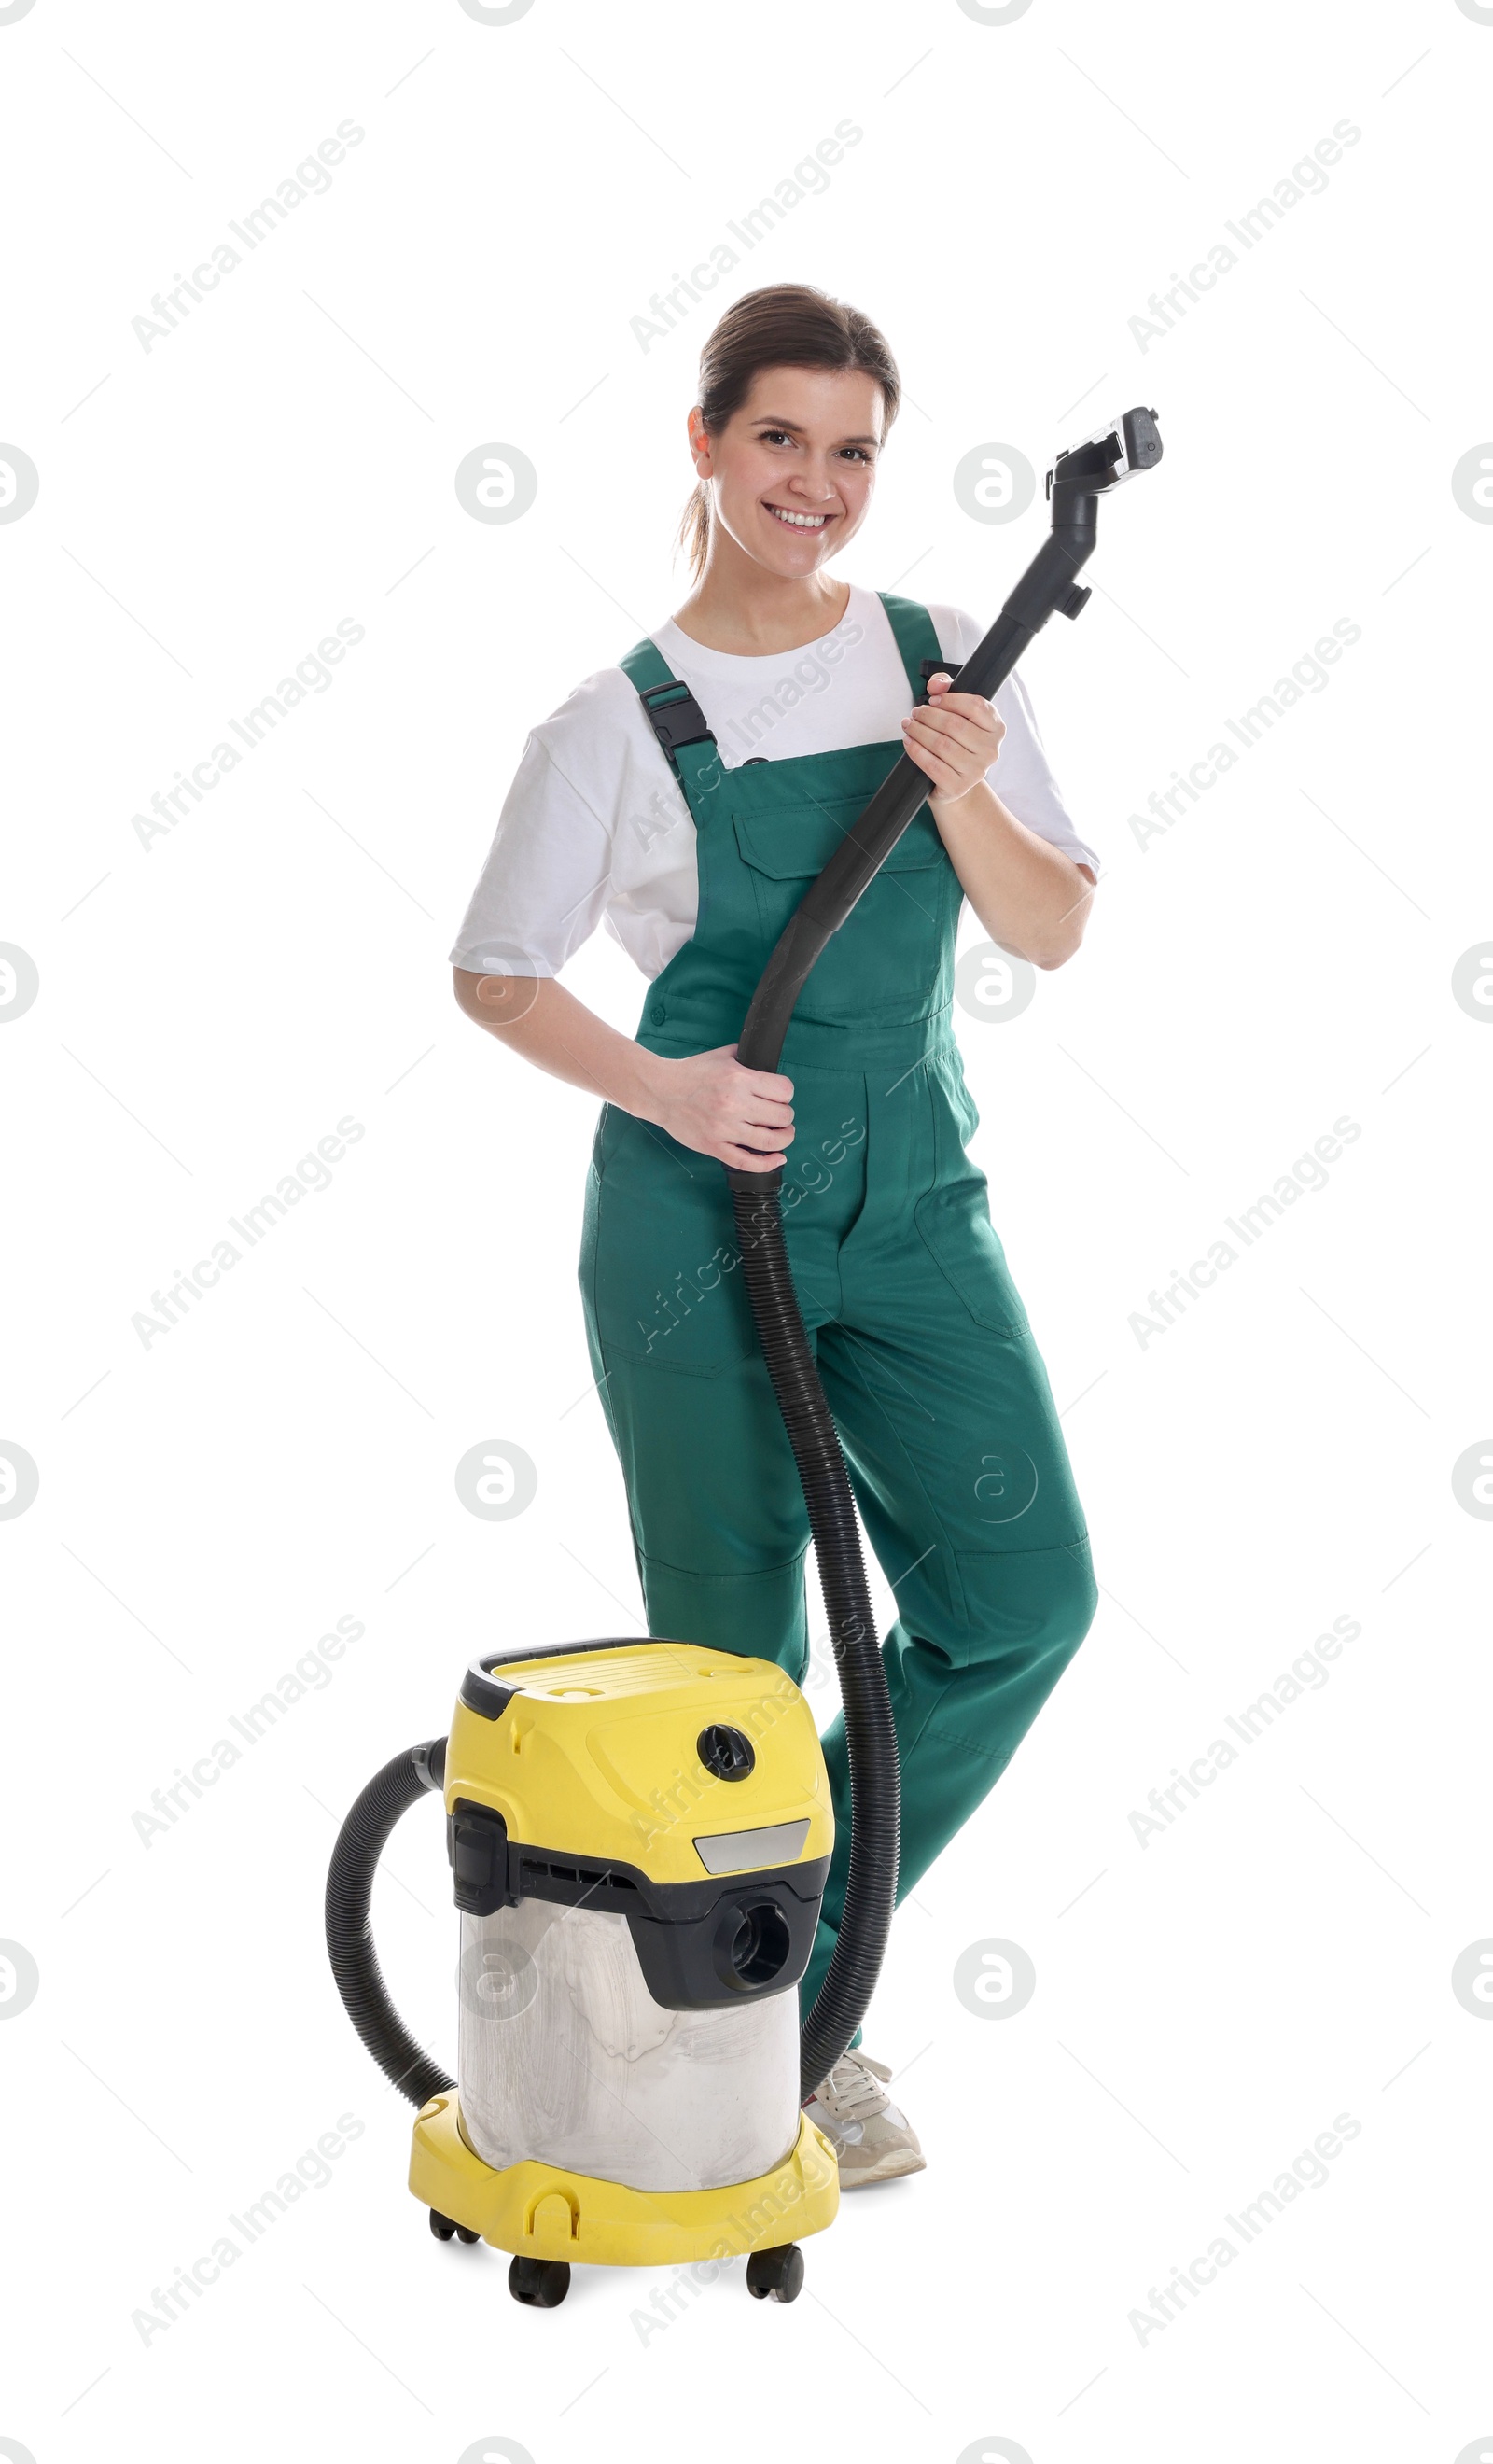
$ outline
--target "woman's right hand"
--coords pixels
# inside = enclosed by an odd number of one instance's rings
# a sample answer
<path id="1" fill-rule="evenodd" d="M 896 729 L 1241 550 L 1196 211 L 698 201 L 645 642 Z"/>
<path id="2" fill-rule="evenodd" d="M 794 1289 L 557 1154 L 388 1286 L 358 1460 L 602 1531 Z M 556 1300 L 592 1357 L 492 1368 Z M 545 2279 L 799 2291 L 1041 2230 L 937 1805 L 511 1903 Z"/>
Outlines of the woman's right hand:
<path id="1" fill-rule="evenodd" d="M 782 1075 L 749 1069 L 737 1062 L 734 1045 L 681 1058 L 654 1056 L 655 1071 L 650 1074 L 651 1099 L 645 1115 L 686 1146 L 736 1169 L 764 1173 L 784 1165 L 793 1135 L 792 1081 Z"/>
<path id="2" fill-rule="evenodd" d="M 483 974 L 456 968 L 454 987 L 459 1006 L 489 1032 L 553 1075 L 665 1130 L 683 1145 L 737 1169 L 761 1173 L 783 1167 L 793 1135 L 792 1081 L 779 1074 L 750 1070 L 736 1061 L 735 1045 L 678 1059 L 662 1056 L 606 1024 L 555 979 Z"/>

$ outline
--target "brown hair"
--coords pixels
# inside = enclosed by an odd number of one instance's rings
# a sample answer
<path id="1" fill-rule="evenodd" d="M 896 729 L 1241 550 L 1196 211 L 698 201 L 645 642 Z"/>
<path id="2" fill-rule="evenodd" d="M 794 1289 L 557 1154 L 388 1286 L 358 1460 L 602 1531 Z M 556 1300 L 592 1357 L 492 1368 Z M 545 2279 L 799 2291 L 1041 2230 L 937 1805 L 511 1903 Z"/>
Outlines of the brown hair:
<path id="1" fill-rule="evenodd" d="M 866 315 L 809 284 L 782 283 L 760 288 L 742 297 L 725 311 L 703 347 L 699 368 L 699 403 L 704 429 L 715 435 L 747 400 L 758 372 L 770 366 L 818 367 L 868 374 L 881 385 L 885 408 L 884 433 L 896 418 L 901 390 L 899 371 L 884 336 Z M 710 532 L 710 490 L 704 479 L 697 481 L 684 510 L 677 536 L 696 580 L 705 568 Z"/>

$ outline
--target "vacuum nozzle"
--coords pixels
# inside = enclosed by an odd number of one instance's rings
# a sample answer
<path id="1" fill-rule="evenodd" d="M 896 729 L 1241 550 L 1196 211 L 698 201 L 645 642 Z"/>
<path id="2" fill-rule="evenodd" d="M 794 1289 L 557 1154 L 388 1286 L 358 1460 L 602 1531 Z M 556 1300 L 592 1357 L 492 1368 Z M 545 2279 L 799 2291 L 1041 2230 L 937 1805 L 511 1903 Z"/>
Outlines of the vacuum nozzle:
<path id="1" fill-rule="evenodd" d="M 1154 409 L 1137 407 L 1129 410 L 1088 438 L 1059 452 L 1046 475 L 1045 494 L 1050 500 L 1055 485 L 1081 489 L 1086 495 L 1107 491 L 1133 474 L 1155 467 L 1163 453 Z"/>

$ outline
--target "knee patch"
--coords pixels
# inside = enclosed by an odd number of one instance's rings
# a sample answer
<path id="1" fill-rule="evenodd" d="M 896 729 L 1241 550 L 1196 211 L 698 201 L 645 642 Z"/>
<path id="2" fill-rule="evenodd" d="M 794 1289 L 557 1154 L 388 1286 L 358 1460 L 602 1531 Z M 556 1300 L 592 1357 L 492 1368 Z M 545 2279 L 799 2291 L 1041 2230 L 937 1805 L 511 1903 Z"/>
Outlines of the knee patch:
<path id="1" fill-rule="evenodd" d="M 653 1635 L 779 1663 L 799 1683 L 807 1659 L 808 1641 L 805 1608 L 803 1558 L 797 1557 L 784 1566 L 723 1574 L 695 1572 L 644 1554 L 640 1559 L 649 1628 Z"/>
<path id="2" fill-rule="evenodd" d="M 1099 1600 L 1087 1536 L 1057 1548 L 957 1559 L 969 1629 L 961 1661 L 967 1666 L 1016 1660 L 1036 1667 L 1045 1663 L 1050 1682 L 1078 1649 L 1092 1623 Z"/>

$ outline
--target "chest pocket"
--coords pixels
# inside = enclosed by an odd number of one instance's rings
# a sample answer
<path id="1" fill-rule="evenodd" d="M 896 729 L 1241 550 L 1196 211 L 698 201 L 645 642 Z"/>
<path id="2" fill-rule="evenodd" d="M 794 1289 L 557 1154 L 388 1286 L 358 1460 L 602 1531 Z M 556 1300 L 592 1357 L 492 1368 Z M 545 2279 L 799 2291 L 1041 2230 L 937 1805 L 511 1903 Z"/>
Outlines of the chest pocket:
<path id="1" fill-rule="evenodd" d="M 869 1020 L 883 1024 L 917 1022 L 945 1004 L 949 994 L 941 982 L 963 891 L 926 804 L 909 826 L 880 871 L 818 961 L 797 1004 L 796 1014 L 816 1023 L 847 1026 Z M 866 795 L 779 804 L 767 814 L 737 810 L 732 817 L 735 844 L 757 908 L 762 964 L 808 886 L 830 860 L 865 805 Z"/>
<path id="2" fill-rule="evenodd" d="M 775 880 L 802 881 L 815 877 L 828 862 L 866 805 L 867 796 L 834 797 L 783 805 L 769 813 L 735 812 L 733 822 L 738 853 L 751 869 Z M 887 858 L 884 870 L 929 870 L 949 862 L 933 818 L 925 803 Z"/>

